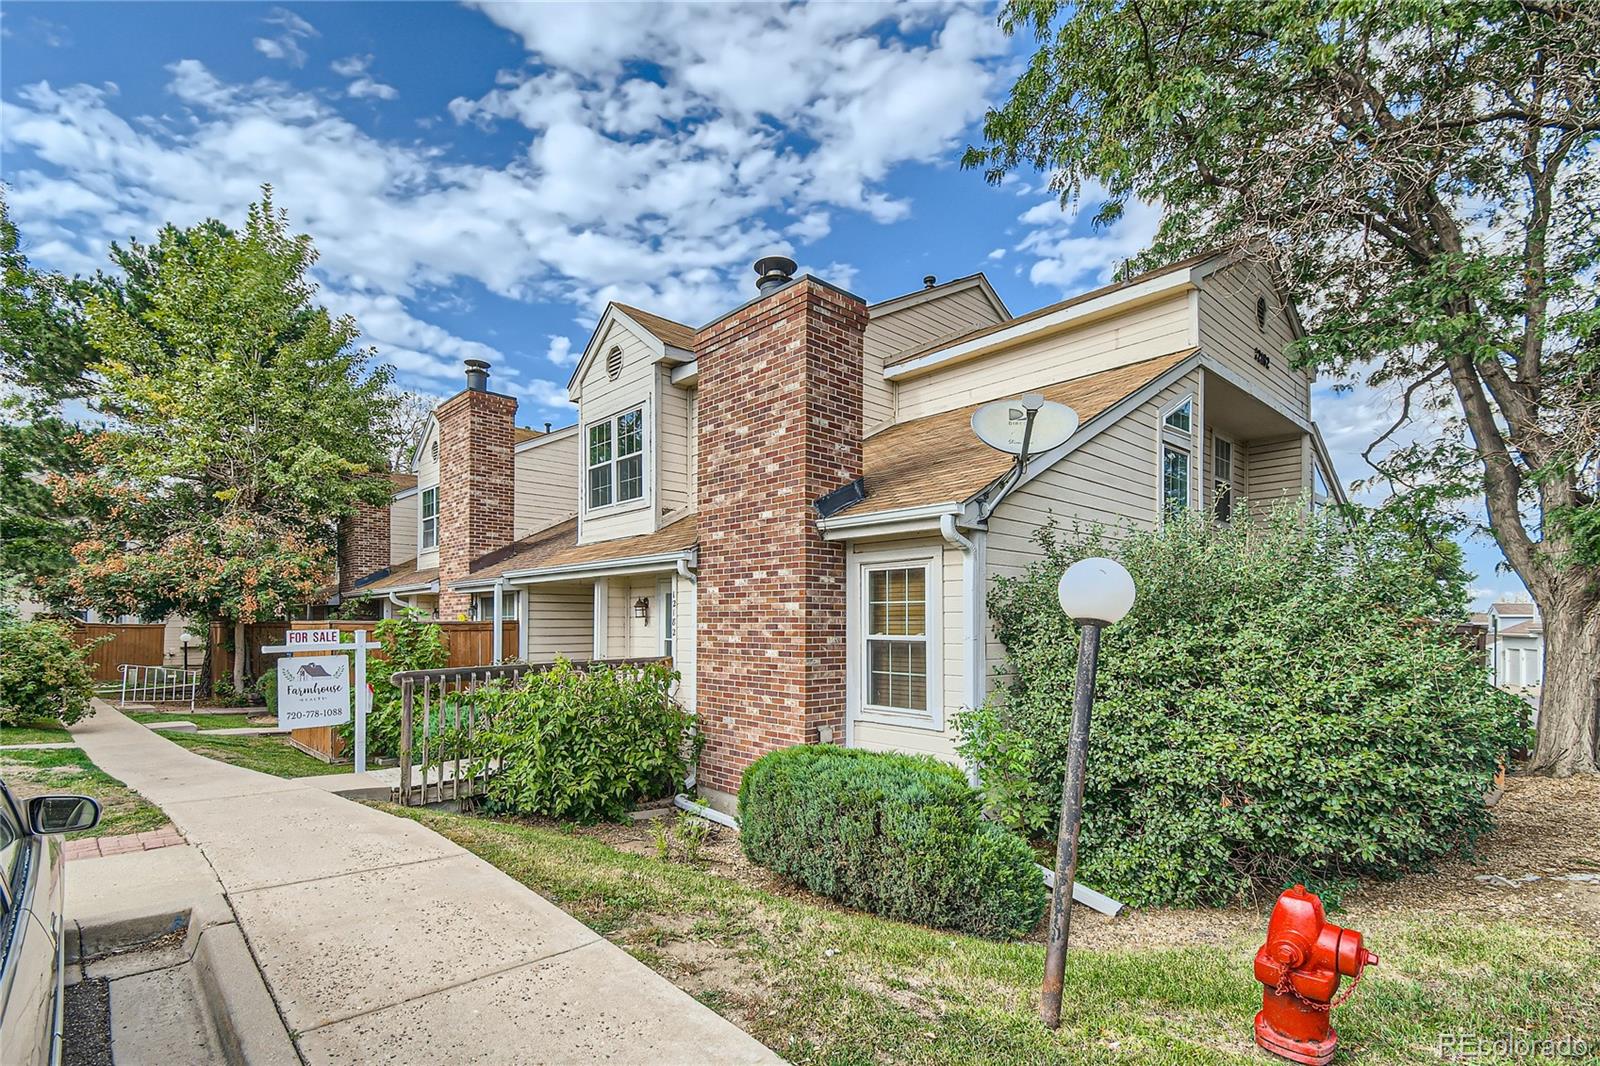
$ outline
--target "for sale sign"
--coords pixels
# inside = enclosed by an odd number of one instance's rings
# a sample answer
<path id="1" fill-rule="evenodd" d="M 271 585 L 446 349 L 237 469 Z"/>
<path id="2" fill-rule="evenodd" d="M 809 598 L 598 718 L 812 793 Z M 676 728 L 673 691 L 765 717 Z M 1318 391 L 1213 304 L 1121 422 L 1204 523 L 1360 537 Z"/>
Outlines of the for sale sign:
<path id="1" fill-rule="evenodd" d="M 278 719 L 280 727 L 307 728 L 341 724 L 350 720 L 350 662 L 344 654 L 279 659 L 278 667 Z"/>
<path id="2" fill-rule="evenodd" d="M 285 635 L 285 643 L 290 646 L 306 644 L 339 643 L 341 638 L 338 629 L 327 629 L 325 630 L 288 630 Z"/>

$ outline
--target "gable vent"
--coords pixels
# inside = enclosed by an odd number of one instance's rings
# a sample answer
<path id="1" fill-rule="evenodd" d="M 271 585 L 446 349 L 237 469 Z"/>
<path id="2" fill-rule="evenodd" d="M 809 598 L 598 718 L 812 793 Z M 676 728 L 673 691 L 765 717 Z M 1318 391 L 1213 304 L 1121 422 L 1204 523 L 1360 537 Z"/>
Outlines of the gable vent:
<path id="1" fill-rule="evenodd" d="M 440 456 L 440 446 L 439 442 L 436 438 L 432 443 L 431 448 L 431 460 L 438 463 Z"/>
<path id="2" fill-rule="evenodd" d="M 623 363 L 623 357 L 620 347 L 612 347 L 606 355 L 606 372 L 609 380 L 616 381 L 620 376 Z"/>
<path id="3" fill-rule="evenodd" d="M 1258 328 L 1264 332 L 1266 325 L 1268 314 L 1268 307 L 1267 302 L 1264 296 L 1258 296 L 1256 303 L 1256 316 L 1258 324 Z"/>

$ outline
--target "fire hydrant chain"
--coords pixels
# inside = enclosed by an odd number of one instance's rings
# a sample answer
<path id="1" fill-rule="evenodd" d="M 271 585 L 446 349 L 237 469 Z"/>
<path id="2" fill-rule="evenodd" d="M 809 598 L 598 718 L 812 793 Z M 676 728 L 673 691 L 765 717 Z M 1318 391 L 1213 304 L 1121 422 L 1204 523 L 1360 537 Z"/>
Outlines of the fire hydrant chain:
<path id="1" fill-rule="evenodd" d="M 1342 1005 L 1351 997 L 1365 972 L 1363 968 L 1336 999 L 1329 1003 L 1324 1003 L 1309 999 L 1301 994 L 1292 984 L 1291 976 L 1287 970 L 1275 989 L 1279 994 L 1287 992 L 1309 1009 L 1321 1012 L 1331 1012 L 1332 1009 Z"/>

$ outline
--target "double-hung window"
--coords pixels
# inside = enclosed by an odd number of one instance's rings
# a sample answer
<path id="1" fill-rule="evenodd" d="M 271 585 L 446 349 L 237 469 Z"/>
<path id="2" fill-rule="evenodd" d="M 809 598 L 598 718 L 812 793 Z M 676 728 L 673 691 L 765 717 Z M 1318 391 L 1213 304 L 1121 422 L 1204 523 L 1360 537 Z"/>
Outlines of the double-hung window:
<path id="1" fill-rule="evenodd" d="M 1164 412 L 1160 428 L 1159 455 L 1160 459 L 1159 472 L 1160 514 L 1163 519 L 1187 510 L 1190 503 L 1190 473 L 1194 415 L 1194 400 L 1191 395 Z"/>
<path id="2" fill-rule="evenodd" d="M 591 424 L 587 431 L 587 476 L 588 506 L 591 510 L 642 499 L 644 495 L 644 420 L 642 407 L 633 409 L 606 420 Z"/>
<path id="3" fill-rule="evenodd" d="M 481 593 L 475 597 L 473 607 L 473 621 L 487 621 L 492 619 L 494 612 L 493 604 L 494 598 L 493 593 Z M 505 591 L 501 598 L 501 616 L 503 620 L 516 620 L 518 616 L 518 592 Z"/>
<path id="4" fill-rule="evenodd" d="M 866 706 L 885 711 L 927 713 L 929 709 L 929 663 L 927 598 L 928 574 L 926 566 L 894 566 L 866 569 L 867 612 L 865 670 L 867 687 Z"/>
<path id="5" fill-rule="evenodd" d="M 439 543 L 438 487 L 432 487 L 420 491 L 420 513 L 419 550 L 427 550 L 437 548 Z"/>

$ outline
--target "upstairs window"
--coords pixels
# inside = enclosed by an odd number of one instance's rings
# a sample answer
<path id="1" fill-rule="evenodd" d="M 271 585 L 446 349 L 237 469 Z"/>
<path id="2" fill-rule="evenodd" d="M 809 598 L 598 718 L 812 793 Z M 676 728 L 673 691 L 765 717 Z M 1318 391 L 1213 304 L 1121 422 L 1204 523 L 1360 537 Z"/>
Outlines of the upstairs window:
<path id="1" fill-rule="evenodd" d="M 644 495 L 643 457 L 644 445 L 643 408 L 636 408 L 607 420 L 589 425 L 587 433 L 588 506 L 591 510 L 642 499 Z"/>
<path id="2" fill-rule="evenodd" d="M 432 487 L 420 491 L 420 515 L 419 550 L 430 550 L 438 547 L 438 487 Z"/>
<path id="3" fill-rule="evenodd" d="M 1186 399 L 1168 413 L 1164 420 L 1164 426 L 1182 433 L 1189 433 L 1192 429 L 1193 405 L 1192 399 Z"/>
<path id="4" fill-rule="evenodd" d="M 1189 502 L 1189 455 L 1185 450 L 1165 445 L 1162 450 L 1162 470 L 1161 474 L 1163 515 L 1168 517 L 1181 513 L 1187 509 Z"/>

